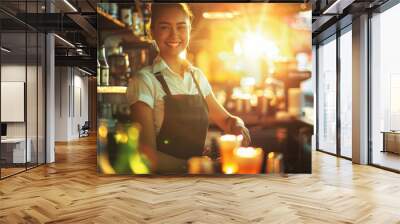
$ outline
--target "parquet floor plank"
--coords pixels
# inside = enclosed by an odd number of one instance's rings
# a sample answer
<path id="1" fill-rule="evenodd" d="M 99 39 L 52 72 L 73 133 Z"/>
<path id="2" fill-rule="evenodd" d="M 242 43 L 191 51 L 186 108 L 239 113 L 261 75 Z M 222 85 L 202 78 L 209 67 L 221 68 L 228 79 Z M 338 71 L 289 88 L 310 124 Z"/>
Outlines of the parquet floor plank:
<path id="1" fill-rule="evenodd" d="M 0 223 L 164 223 L 308 223 L 393 223 L 400 224 L 400 175 L 372 167 L 353 164 L 349 161 L 318 152 L 313 152 L 313 175 L 264 176 L 260 175 L 248 176 L 208 177 L 183 177 L 173 176 L 161 177 L 104 176 L 96 173 L 96 142 L 94 136 L 65 144 L 56 144 L 56 163 L 42 166 L 0 181 Z"/>

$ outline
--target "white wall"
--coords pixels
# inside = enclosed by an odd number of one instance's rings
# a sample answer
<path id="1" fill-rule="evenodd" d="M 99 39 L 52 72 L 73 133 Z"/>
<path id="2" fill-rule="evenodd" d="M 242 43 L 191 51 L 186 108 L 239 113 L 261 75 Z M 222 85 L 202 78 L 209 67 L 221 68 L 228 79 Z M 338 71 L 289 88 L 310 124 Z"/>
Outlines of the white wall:
<path id="1" fill-rule="evenodd" d="M 25 65 L 11 64 L 6 64 L 1 66 L 1 81 L 10 81 L 26 82 L 25 77 L 26 73 L 26 69 Z M 7 122 L 7 137 L 25 137 L 25 122 Z M 34 100 L 30 98 L 36 98 L 36 89 L 28 88 L 28 90 L 32 90 L 32 92 L 29 91 L 27 94 L 27 102 L 31 102 Z M 28 121 L 36 120 L 36 112 L 32 118 L 31 117 L 32 114 L 28 113 Z M 34 69 L 36 74 L 36 67 L 28 66 L 27 69 L 28 73 L 32 72 Z M 1 110 L 7 110 L 7 108 L 1 108 Z M 29 84 L 36 85 L 37 82 Z M 28 127 L 32 127 L 32 125 L 28 125 Z M 36 103 L 35 106 L 36 108 Z"/>
<path id="2" fill-rule="evenodd" d="M 55 141 L 67 141 L 79 138 L 78 128 L 78 124 L 83 125 L 88 119 L 88 78 L 81 75 L 85 75 L 75 68 L 67 67 L 56 67 L 56 77 L 55 108 L 56 131 L 55 136 Z"/>
<path id="3" fill-rule="evenodd" d="M 68 86 L 69 82 L 68 69 L 67 67 L 56 67 L 55 70 L 55 141 L 68 141 L 68 115 L 69 117 L 68 110 L 68 102 L 69 98 L 68 93 Z"/>

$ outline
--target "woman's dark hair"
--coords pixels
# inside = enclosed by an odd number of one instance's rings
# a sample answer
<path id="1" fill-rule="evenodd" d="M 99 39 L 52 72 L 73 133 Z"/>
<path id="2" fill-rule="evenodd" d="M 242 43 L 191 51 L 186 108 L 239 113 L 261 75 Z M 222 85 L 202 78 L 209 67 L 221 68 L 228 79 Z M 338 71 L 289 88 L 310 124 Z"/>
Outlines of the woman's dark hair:
<path id="1" fill-rule="evenodd" d="M 192 23 L 193 18 L 193 14 L 190 9 L 187 3 L 152 3 L 151 6 L 151 14 L 150 29 L 153 29 L 154 22 L 161 12 L 167 8 L 177 8 L 181 10 L 189 17 L 190 23 Z"/>

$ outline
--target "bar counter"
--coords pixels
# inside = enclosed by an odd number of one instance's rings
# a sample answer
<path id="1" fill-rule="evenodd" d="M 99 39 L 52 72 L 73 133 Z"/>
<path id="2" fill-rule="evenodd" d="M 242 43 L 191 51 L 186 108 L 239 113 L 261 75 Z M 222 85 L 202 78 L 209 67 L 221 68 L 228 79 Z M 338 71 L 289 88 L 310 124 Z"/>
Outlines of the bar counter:
<path id="1" fill-rule="evenodd" d="M 271 152 L 278 153 L 283 156 L 283 167 L 284 173 L 311 173 L 311 136 L 313 132 L 313 122 L 305 118 L 276 119 L 275 117 L 265 116 L 260 116 L 256 114 L 248 113 L 250 114 L 235 114 L 238 116 L 245 122 L 247 128 L 249 129 L 252 142 L 250 146 L 263 148 L 264 154 L 262 173 L 266 173 L 267 171 L 266 156 Z M 211 123 L 210 129 L 217 129 L 216 125 Z"/>

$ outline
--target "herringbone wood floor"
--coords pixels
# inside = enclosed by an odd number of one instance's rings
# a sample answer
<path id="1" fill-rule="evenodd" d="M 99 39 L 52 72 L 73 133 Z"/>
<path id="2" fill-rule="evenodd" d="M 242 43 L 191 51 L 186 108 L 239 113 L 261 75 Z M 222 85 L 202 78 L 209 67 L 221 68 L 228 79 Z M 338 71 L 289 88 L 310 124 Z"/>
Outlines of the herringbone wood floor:
<path id="1" fill-rule="evenodd" d="M 96 161 L 95 138 L 91 137 L 69 144 L 57 145 L 56 152 L 57 163 L 40 167 L 7 179 L 0 181 L 0 223 L 173 223 L 374 223 L 400 223 L 400 175 L 368 166 L 351 165 L 351 162 L 318 152 L 313 153 L 313 175 L 265 176 L 205 177 L 159 177 L 99 176 L 96 172 Z"/>

